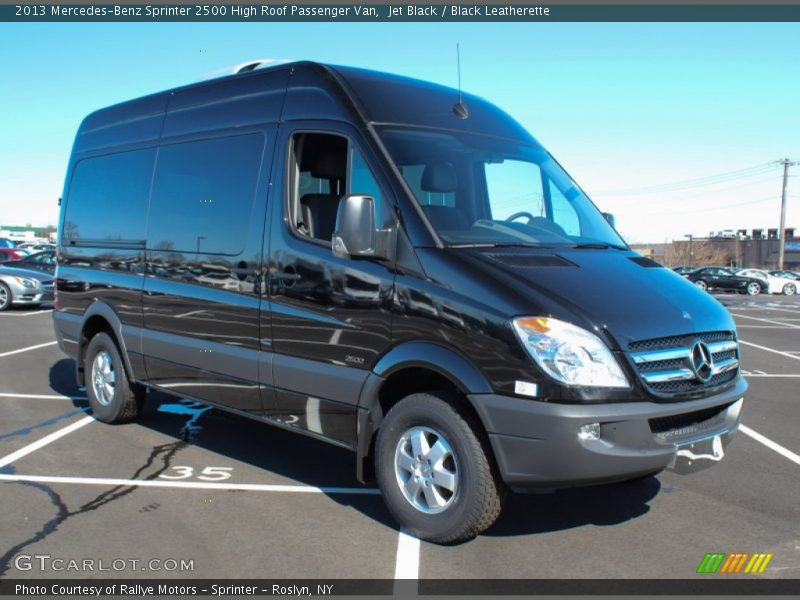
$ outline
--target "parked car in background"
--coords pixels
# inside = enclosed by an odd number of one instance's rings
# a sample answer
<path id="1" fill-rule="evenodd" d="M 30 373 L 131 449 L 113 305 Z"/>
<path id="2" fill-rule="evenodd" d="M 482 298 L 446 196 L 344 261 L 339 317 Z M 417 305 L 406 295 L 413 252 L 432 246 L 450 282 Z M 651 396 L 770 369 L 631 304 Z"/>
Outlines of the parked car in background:
<path id="1" fill-rule="evenodd" d="M 18 245 L 17 248 L 25 250 L 31 252 L 37 252 L 50 250 L 55 251 L 55 244 L 48 243 L 42 242 L 25 242 Z"/>
<path id="2" fill-rule="evenodd" d="M 10 267 L 5 265 L 0 265 L 0 312 L 7 310 L 12 306 L 23 305 L 36 305 L 53 300 L 53 276 L 42 272 Z"/>
<path id="3" fill-rule="evenodd" d="M 55 250 L 48 250 L 46 251 L 36 252 L 21 259 L 6 262 L 4 266 L 11 268 L 18 268 L 39 271 L 53 275 L 55 271 Z"/>
<path id="4" fill-rule="evenodd" d="M 4 262 L 14 260 L 18 260 L 24 258 L 28 254 L 23 250 L 21 250 L 14 247 L 0 247 L 0 262 Z"/>
<path id="5" fill-rule="evenodd" d="M 768 289 L 768 282 L 766 278 L 761 279 L 752 277 L 741 276 L 729 269 L 721 267 L 703 267 L 682 275 L 687 279 L 703 290 L 709 290 L 713 289 L 740 292 L 755 296 Z"/>
<path id="6" fill-rule="evenodd" d="M 786 278 L 795 281 L 800 281 L 800 272 L 793 271 L 787 270 L 770 270 L 769 273 L 776 276 Z"/>
<path id="7" fill-rule="evenodd" d="M 767 281 L 768 287 L 765 291 L 771 294 L 781 294 L 791 296 L 797 294 L 798 282 L 793 279 L 772 274 L 765 270 L 757 269 L 744 269 L 737 271 L 737 275 L 763 280 Z"/>
<path id="8" fill-rule="evenodd" d="M 17 247 L 17 243 L 12 240 L 8 238 L 0 237 L 0 248 L 8 248 L 13 249 Z"/>

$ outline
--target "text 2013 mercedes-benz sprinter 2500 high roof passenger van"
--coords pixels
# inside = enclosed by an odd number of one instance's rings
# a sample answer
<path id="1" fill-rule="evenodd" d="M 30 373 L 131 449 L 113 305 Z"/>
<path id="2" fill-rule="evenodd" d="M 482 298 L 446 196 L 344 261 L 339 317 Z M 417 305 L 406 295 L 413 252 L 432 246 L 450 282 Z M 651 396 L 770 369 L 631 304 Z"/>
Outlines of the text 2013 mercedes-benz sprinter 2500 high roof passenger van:
<path id="1" fill-rule="evenodd" d="M 671 271 L 631 251 L 612 226 L 547 151 L 511 117 L 482 99 L 428 83 L 370 71 L 300 62 L 244 72 L 130 101 L 90 114 L 79 127 L 67 173 L 59 232 L 55 327 L 61 348 L 73 358 L 97 419 L 115 424 L 135 419 L 148 388 L 196 400 L 354 450 L 359 479 L 376 478 L 388 507 L 399 522 L 421 538 L 442 542 L 466 539 L 486 529 L 499 514 L 505 492 L 621 481 L 656 473 L 665 468 L 692 469 L 718 461 L 738 424 L 746 383 L 740 375 L 735 322 L 716 300 Z"/>

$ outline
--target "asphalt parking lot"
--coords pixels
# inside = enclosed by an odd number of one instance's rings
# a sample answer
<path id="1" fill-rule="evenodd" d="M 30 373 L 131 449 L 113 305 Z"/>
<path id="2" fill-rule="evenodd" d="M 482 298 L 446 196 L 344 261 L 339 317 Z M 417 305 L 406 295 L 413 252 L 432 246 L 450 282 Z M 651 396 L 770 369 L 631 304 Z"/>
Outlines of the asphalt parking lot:
<path id="1" fill-rule="evenodd" d="M 115 427 L 96 422 L 86 413 L 85 393 L 73 383 L 73 362 L 62 355 L 55 343 L 49 310 L 14 310 L 0 315 L 0 578 L 98 577 L 309 578 L 692 578 L 706 552 L 773 553 L 763 578 L 800 578 L 800 297 L 722 295 L 717 298 L 727 306 L 738 323 L 743 367 L 751 387 L 744 406 L 743 427 L 717 467 L 687 477 L 668 472 L 638 482 L 563 491 L 544 496 L 512 496 L 499 522 L 477 539 L 453 547 L 421 543 L 398 531 L 374 488 L 363 487 L 355 481 L 353 456 L 343 450 L 218 411 L 151 393 L 141 422 Z M 73 572 L 18 560 L 20 555 L 83 560 L 127 561 L 124 568 L 106 574 Z M 180 561 L 191 561 L 191 569 L 181 570 Z"/>

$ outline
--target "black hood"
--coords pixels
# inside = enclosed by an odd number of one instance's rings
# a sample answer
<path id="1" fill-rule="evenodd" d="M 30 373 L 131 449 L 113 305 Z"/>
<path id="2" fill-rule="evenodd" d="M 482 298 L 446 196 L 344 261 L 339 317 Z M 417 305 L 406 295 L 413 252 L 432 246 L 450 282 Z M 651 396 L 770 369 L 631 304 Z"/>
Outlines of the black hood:
<path id="1" fill-rule="evenodd" d="M 734 331 L 735 324 L 726 309 L 714 298 L 672 271 L 631 251 L 590 249 L 545 250 L 524 248 L 462 248 L 445 250 L 448 254 L 472 265 L 477 279 L 495 279 L 499 289 L 515 295 L 519 314 L 552 316 L 585 327 L 598 327 L 605 330 L 622 350 L 631 341 L 720 330 Z"/>

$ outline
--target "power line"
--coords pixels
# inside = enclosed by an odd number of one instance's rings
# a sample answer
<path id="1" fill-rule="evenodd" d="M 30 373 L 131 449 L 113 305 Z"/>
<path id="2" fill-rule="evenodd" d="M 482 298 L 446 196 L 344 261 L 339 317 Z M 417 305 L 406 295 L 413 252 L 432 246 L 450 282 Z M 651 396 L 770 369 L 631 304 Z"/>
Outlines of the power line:
<path id="1" fill-rule="evenodd" d="M 744 188 L 769 182 L 774 182 L 774 174 L 770 176 L 722 188 L 698 190 L 686 193 L 679 190 L 670 192 L 661 190 L 649 193 L 643 193 L 638 196 L 647 196 L 652 194 L 673 193 L 670 202 L 679 202 L 685 200 L 690 200 L 700 196 L 707 196 L 711 194 L 719 194 L 737 190 Z M 638 201 L 640 198 L 619 199 L 619 198 L 611 200 L 612 196 L 607 200 L 615 202 L 631 202 Z M 597 194 L 593 197 L 600 199 L 605 203 L 606 199 L 602 194 Z"/>
<path id="2" fill-rule="evenodd" d="M 691 210 L 684 210 L 660 212 L 631 213 L 623 212 L 618 213 L 622 216 L 653 216 L 678 215 L 707 212 L 713 212 L 722 210 L 726 210 L 730 208 L 757 204 L 777 199 L 773 196 L 761 198 L 761 199 L 715 207 Z"/>
<path id="3" fill-rule="evenodd" d="M 690 189 L 696 187 L 708 186 L 726 182 L 760 175 L 768 172 L 774 170 L 774 163 L 766 163 L 734 171 L 668 183 L 657 184 L 632 188 L 625 188 L 614 190 L 607 190 L 602 192 L 598 192 L 594 195 L 626 195 L 661 192 L 676 191 L 683 189 Z"/>

